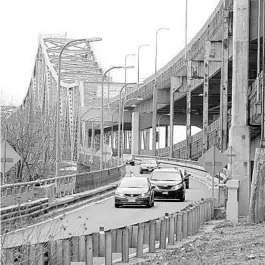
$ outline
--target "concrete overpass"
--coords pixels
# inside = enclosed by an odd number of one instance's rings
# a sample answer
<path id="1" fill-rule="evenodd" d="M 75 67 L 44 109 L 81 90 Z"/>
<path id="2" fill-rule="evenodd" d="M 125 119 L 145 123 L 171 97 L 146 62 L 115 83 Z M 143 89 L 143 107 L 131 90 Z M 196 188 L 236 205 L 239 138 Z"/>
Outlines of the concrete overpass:
<path id="1" fill-rule="evenodd" d="M 188 45 L 187 61 L 184 56 L 184 49 L 155 75 L 148 77 L 139 88 L 133 87 L 128 95 L 123 94 L 121 98 L 129 100 L 128 107 L 137 103 L 137 107 L 130 107 L 125 115 L 125 130 L 131 130 L 131 145 L 133 154 L 143 154 L 156 155 L 156 132 L 159 117 L 167 112 L 170 116 L 162 116 L 160 126 L 186 125 L 187 131 L 186 140 L 180 143 L 173 144 L 173 128 L 170 133 L 170 145 L 159 152 L 166 156 L 188 159 L 198 159 L 211 145 L 216 145 L 221 151 L 225 151 L 230 144 L 239 154 L 239 159 L 232 167 L 232 178 L 240 180 L 240 215 L 246 215 L 248 210 L 248 204 L 251 175 L 254 159 L 255 149 L 260 146 L 261 134 L 261 124 L 264 119 L 261 115 L 261 92 L 264 87 L 264 70 L 262 73 L 262 63 L 264 59 L 264 50 L 262 54 L 262 47 L 264 31 L 263 20 L 264 14 L 262 4 L 257 0 L 236 0 L 232 1 L 221 1 L 203 27 Z M 144 143 L 145 149 L 141 150 L 141 134 L 152 127 L 152 150 L 147 150 L 150 134 L 145 132 Z M 119 100 L 118 96 L 111 100 L 111 104 L 105 111 L 113 114 L 118 108 Z M 202 128 L 201 132 L 191 137 L 191 126 L 196 126 Z M 88 117 L 97 116 L 98 109 L 91 109 L 86 112 Z M 138 96 L 145 99 L 140 103 L 135 100 Z M 113 120 L 117 122 L 117 117 Z"/>

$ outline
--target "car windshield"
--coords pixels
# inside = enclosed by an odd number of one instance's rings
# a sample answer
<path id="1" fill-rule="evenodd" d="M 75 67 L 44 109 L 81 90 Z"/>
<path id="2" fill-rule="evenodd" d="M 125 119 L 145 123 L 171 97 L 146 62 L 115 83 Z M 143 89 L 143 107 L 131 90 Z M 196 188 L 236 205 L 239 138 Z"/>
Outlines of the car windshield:
<path id="1" fill-rule="evenodd" d="M 142 160 L 142 162 L 140 163 L 145 164 L 156 164 L 156 161 L 154 160 Z"/>
<path id="2" fill-rule="evenodd" d="M 140 179 L 136 179 L 132 177 L 131 179 L 122 180 L 119 186 L 121 188 L 137 188 L 148 187 L 148 182 L 146 178 Z"/>
<path id="3" fill-rule="evenodd" d="M 151 179 L 151 180 L 158 181 L 182 181 L 182 180 L 181 176 L 179 172 L 171 172 L 155 171 L 157 172 L 153 172 Z"/>

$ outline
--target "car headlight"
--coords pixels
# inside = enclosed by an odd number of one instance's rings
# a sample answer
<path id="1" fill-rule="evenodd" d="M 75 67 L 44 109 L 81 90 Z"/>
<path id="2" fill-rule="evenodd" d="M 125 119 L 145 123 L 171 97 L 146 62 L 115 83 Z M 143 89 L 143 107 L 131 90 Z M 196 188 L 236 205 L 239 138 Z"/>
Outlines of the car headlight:
<path id="1" fill-rule="evenodd" d="M 124 197 L 124 194 L 123 194 L 119 192 L 115 192 L 115 196 L 120 197 Z"/>
<path id="2" fill-rule="evenodd" d="M 175 185 L 172 189 L 173 190 L 177 190 L 181 188 L 182 188 L 183 184 L 179 184 Z"/>
<path id="3" fill-rule="evenodd" d="M 143 193 L 142 192 L 141 197 L 148 197 L 150 195 L 149 190 L 148 192 Z"/>

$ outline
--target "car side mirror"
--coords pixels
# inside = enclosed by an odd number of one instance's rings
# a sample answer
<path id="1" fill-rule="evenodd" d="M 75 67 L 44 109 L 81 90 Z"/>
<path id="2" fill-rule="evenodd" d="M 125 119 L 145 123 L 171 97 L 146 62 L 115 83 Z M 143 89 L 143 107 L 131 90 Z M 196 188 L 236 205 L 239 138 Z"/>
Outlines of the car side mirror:
<path id="1" fill-rule="evenodd" d="M 155 185 L 151 185 L 151 189 L 155 189 Z"/>

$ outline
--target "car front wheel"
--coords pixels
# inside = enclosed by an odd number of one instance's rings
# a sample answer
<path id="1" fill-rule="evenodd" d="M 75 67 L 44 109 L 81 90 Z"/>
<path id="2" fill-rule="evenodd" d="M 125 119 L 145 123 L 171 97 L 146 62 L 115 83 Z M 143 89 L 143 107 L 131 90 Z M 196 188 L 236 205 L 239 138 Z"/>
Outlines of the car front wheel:
<path id="1" fill-rule="evenodd" d="M 115 203 L 115 208 L 119 208 L 121 206 Z"/>

